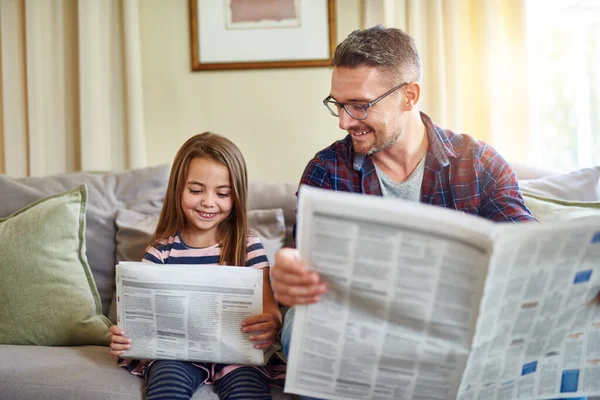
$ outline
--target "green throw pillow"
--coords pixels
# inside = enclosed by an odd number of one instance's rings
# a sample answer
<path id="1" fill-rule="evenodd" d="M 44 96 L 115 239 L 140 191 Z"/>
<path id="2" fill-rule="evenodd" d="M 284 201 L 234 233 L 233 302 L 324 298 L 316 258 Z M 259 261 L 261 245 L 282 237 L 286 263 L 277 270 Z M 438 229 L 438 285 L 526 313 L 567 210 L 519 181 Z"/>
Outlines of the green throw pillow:
<path id="1" fill-rule="evenodd" d="M 5 218 L 0 218 L 0 242 L 2 246 L 0 261 L 0 344 L 35 345 L 107 345 L 109 341 L 109 331 L 110 321 L 102 314 L 100 298 L 85 254 L 85 217 L 87 201 L 87 188 L 83 185 L 74 190 L 37 201 Z"/>
<path id="2" fill-rule="evenodd" d="M 523 193 L 526 206 L 528 207 L 532 214 L 538 221 L 543 222 L 557 220 L 568 220 L 578 218 L 584 218 L 594 216 L 600 216 L 600 202 L 580 202 L 566 201 Z"/>

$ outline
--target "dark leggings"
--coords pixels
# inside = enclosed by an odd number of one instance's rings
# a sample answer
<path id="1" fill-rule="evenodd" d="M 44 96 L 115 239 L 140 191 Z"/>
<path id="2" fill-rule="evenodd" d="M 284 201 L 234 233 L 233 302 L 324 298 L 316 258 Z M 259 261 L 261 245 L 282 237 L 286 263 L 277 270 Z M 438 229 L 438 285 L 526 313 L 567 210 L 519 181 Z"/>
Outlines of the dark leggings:
<path id="1" fill-rule="evenodd" d="M 215 386 L 217 392 L 221 400 L 243 400 L 247 399 L 260 400 L 272 400 L 270 389 L 269 379 L 256 368 L 245 366 L 247 367 L 241 367 L 229 373 L 220 379 L 216 381 Z"/>
<path id="2" fill-rule="evenodd" d="M 206 378 L 206 372 L 188 362 L 165 360 L 159 360 L 152 364 L 147 374 L 147 387 L 146 400 L 171 399 L 191 399 L 194 393 Z M 215 383 L 215 388 L 221 400 L 251 399 L 256 400 L 271 400 L 269 381 L 267 377 L 258 370 L 252 367 L 241 367 L 229 373 Z"/>

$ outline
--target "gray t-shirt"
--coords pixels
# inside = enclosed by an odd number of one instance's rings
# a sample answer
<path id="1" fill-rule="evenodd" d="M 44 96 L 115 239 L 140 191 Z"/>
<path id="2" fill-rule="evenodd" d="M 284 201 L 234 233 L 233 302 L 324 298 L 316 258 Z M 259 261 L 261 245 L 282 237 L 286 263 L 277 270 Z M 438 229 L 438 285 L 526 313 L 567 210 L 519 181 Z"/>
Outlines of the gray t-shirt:
<path id="1" fill-rule="evenodd" d="M 421 189 L 425 166 L 425 157 L 424 155 L 416 168 L 406 180 L 398 183 L 393 180 L 388 176 L 375 164 L 375 166 L 383 196 L 393 197 L 416 202 L 420 202 Z"/>

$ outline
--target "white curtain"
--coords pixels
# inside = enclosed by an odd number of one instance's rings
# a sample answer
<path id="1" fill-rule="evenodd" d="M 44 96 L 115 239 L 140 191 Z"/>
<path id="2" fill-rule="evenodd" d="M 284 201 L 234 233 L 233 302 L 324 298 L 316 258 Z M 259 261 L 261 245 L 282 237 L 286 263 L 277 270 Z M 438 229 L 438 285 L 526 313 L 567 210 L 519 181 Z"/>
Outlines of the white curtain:
<path id="1" fill-rule="evenodd" d="M 146 166 L 145 154 L 140 42 L 138 24 L 138 0 L 0 0 L 0 172 L 14 177 L 51 175 L 70 171 L 113 170 Z"/>
<path id="2" fill-rule="evenodd" d="M 530 138 L 528 114 L 526 12 L 525 0 L 363 0 L 363 23 L 366 28 L 378 23 L 403 29 L 414 38 L 423 62 L 423 76 L 421 110 L 427 113 L 441 126 L 473 136 L 489 143 L 511 162 L 527 162 Z"/>

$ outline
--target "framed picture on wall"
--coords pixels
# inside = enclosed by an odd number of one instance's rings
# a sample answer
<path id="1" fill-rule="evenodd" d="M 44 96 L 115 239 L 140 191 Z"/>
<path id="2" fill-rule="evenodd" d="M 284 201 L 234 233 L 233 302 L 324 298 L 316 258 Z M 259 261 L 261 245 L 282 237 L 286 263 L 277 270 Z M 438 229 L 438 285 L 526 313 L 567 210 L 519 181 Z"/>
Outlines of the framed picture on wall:
<path id="1" fill-rule="evenodd" d="M 307 67 L 328 66 L 335 49 L 335 0 L 189 0 L 192 71 L 213 70 Z"/>

